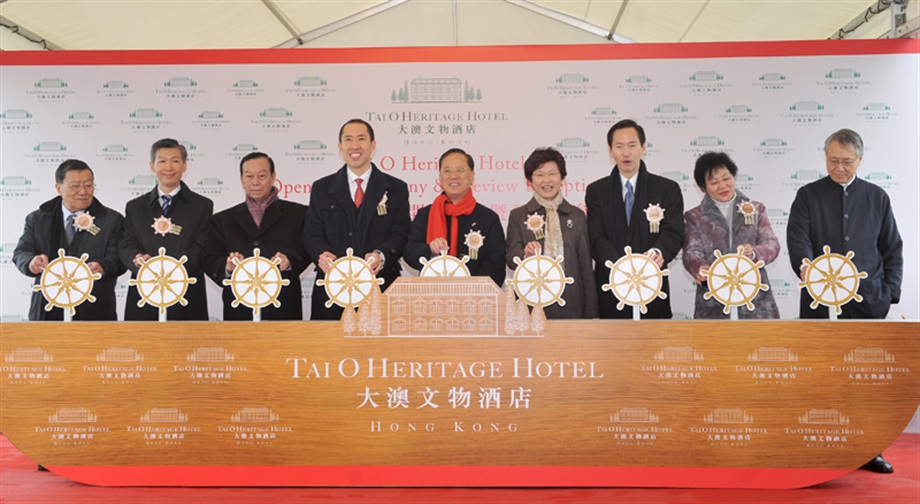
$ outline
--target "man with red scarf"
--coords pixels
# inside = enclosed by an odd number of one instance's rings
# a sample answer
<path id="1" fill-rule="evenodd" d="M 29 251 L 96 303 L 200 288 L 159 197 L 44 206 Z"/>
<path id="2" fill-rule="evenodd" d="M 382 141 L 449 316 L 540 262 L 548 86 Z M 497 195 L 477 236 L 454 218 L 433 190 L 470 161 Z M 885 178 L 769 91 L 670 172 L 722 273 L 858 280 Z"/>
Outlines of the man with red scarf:
<path id="1" fill-rule="evenodd" d="M 439 183 L 443 191 L 432 204 L 419 210 L 412 224 L 403 257 L 412 268 L 422 269 L 420 259 L 424 257 L 429 259 L 437 256 L 443 251 L 454 257 L 468 256 L 470 260 L 466 264 L 472 276 L 490 276 L 497 285 L 501 286 L 506 276 L 506 268 L 504 260 L 505 246 L 504 232 L 498 215 L 490 209 L 477 203 L 471 189 L 475 178 L 473 158 L 462 149 L 454 148 L 445 152 L 439 159 L 440 178 Z"/>

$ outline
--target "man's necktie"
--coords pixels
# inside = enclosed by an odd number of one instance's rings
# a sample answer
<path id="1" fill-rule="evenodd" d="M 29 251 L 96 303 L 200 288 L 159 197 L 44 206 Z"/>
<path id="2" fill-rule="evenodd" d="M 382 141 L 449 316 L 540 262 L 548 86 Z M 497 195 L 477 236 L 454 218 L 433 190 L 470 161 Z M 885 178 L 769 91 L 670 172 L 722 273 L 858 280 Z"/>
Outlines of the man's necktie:
<path id="1" fill-rule="evenodd" d="M 362 187 L 363 180 L 358 177 L 355 181 L 357 188 L 355 193 L 354 202 L 356 207 L 360 208 L 363 201 L 364 195 L 364 191 Z"/>
<path id="2" fill-rule="evenodd" d="M 76 232 L 74 225 L 76 214 L 72 213 L 66 218 L 65 231 L 65 235 L 68 245 L 71 244 L 75 236 Z"/>
<path id="3" fill-rule="evenodd" d="M 172 198 L 172 196 L 164 194 L 161 198 L 162 198 L 162 209 L 163 215 L 168 215 Z"/>
<path id="4" fill-rule="evenodd" d="M 634 203 L 634 192 L 633 187 L 630 181 L 626 181 L 626 188 L 627 192 L 624 200 L 626 213 L 627 227 L 630 223 L 632 210 Z"/>

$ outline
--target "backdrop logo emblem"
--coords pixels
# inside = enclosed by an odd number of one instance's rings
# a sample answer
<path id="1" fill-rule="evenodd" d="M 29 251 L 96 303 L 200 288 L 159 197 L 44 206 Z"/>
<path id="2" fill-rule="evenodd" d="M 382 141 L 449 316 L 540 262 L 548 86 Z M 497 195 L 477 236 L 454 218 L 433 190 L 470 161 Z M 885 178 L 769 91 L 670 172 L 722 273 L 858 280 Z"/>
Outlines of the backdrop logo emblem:
<path id="1" fill-rule="evenodd" d="M 788 146 L 788 142 L 782 138 L 766 138 L 760 142 L 753 148 L 753 152 L 757 153 L 762 157 L 767 159 L 772 158 L 781 158 L 792 152 L 794 149 Z"/>
<path id="2" fill-rule="evenodd" d="M 265 90 L 261 88 L 257 81 L 250 79 L 241 79 L 234 82 L 231 87 L 226 90 L 226 92 L 236 98 L 253 98 L 264 93 Z"/>
<path id="3" fill-rule="evenodd" d="M 723 90 L 733 86 L 723 81 L 725 76 L 713 70 L 700 70 L 690 75 L 687 79 L 688 83 L 682 84 L 681 88 L 689 91 L 693 96 L 710 96 L 720 94 Z"/>
<path id="4" fill-rule="evenodd" d="M 789 119 L 794 126 L 822 126 L 826 119 L 832 119 L 834 115 L 825 111 L 825 106 L 817 100 L 801 100 L 794 103 L 788 107 L 790 113 L 781 113 L 780 116 L 785 119 Z"/>
<path id="5" fill-rule="evenodd" d="M 547 91 L 555 92 L 557 97 L 561 99 L 576 99 L 585 98 L 590 94 L 598 89 L 596 85 L 592 85 L 589 78 L 585 75 L 581 73 L 566 73 L 558 75 L 553 83 L 547 86 Z"/>
<path id="6" fill-rule="evenodd" d="M 850 67 L 845 68 L 834 68 L 828 71 L 824 76 L 825 80 L 816 82 L 818 85 L 824 87 L 830 94 L 852 94 L 860 90 L 862 86 L 871 84 L 870 80 L 861 79 L 862 75 L 860 72 Z"/>
<path id="7" fill-rule="evenodd" d="M 391 90 L 391 103 L 450 103 L 481 102 L 483 97 L 481 88 L 470 86 L 469 82 L 456 77 L 419 77 L 409 81 L 405 81 L 402 87 Z"/>
<path id="8" fill-rule="evenodd" d="M 788 80 L 786 75 L 778 72 L 769 72 L 761 75 L 752 84 L 753 87 L 758 88 L 762 91 L 767 92 L 775 92 L 782 91 L 793 85 L 791 81 Z"/>
<path id="9" fill-rule="evenodd" d="M 33 90 L 26 90 L 26 95 L 35 97 L 42 102 L 60 102 L 68 96 L 75 94 L 75 91 L 69 90 L 67 82 L 60 78 L 54 77 L 46 77 L 40 79 L 33 84 Z"/>
<path id="10" fill-rule="evenodd" d="M 293 82 L 293 88 L 289 88 L 284 91 L 289 94 L 300 100 L 317 101 L 325 99 L 327 95 L 335 92 L 335 88 L 328 86 L 327 80 L 317 75 L 303 76 Z"/>
<path id="11" fill-rule="evenodd" d="M 228 119 L 227 120 L 222 112 L 215 110 L 206 110 L 198 114 L 197 119 L 192 120 L 192 123 L 196 125 L 203 130 L 217 130 L 230 123 Z"/>
<path id="12" fill-rule="evenodd" d="M 696 119 L 697 117 L 689 113 L 689 108 L 682 103 L 678 102 L 662 102 L 653 109 L 653 113 L 645 117 L 660 127 L 675 128 L 681 128 L 687 125 L 691 121 Z"/>

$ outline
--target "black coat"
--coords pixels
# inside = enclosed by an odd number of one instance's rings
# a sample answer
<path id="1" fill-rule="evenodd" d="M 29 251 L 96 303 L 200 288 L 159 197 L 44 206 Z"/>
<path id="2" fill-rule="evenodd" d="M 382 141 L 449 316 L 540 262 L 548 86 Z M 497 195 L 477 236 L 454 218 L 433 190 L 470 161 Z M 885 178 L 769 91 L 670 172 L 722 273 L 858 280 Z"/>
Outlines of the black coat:
<path id="1" fill-rule="evenodd" d="M 303 236 L 303 242 L 311 262 L 315 262 L 322 253 L 327 251 L 339 257 L 345 256 L 347 248 L 353 248 L 353 256 L 364 258 L 366 254 L 379 250 L 385 257 L 384 266 L 376 277 L 384 279 L 382 289 L 386 289 L 400 274 L 401 266 L 399 261 L 408 236 L 410 226 L 408 188 L 405 182 L 383 172 L 372 164 L 371 175 L 365 188 L 364 202 L 359 210 L 355 206 L 350 192 L 346 165 L 333 174 L 317 180 L 312 187 L 310 204 L 306 214 Z M 311 305 L 311 320 L 339 320 L 343 310 L 336 305 L 326 309 L 325 303 L 328 299 L 323 286 L 314 284 Z M 385 194 L 387 198 L 387 214 L 380 216 L 376 207 Z M 316 281 L 324 278 L 322 271 L 317 267 Z"/>
<path id="2" fill-rule="evenodd" d="M 477 259 L 470 258 L 466 265 L 472 276 L 489 276 L 502 289 L 506 274 L 505 255 L 505 235 L 498 215 L 489 208 L 477 203 L 471 214 L 458 216 L 458 235 L 457 254 L 459 258 L 469 254 L 469 250 L 464 241 L 464 236 L 472 230 L 479 230 L 485 239 L 477 254 Z M 413 221 L 404 256 L 408 265 L 419 270 L 423 267 L 420 261 L 422 257 L 429 259 L 434 258 L 427 240 L 427 228 L 431 205 L 420 209 Z M 450 240 L 452 219 L 447 217 L 447 239 Z"/>
<path id="3" fill-rule="evenodd" d="M 77 231 L 70 246 L 66 242 L 62 209 L 62 198 L 58 196 L 44 203 L 26 217 L 24 231 L 18 242 L 13 255 L 13 262 L 22 273 L 35 279 L 36 286 L 40 281 L 40 276 L 29 272 L 29 264 L 36 255 L 46 254 L 50 260 L 58 259 L 58 249 L 63 248 L 68 256 L 80 257 L 85 252 L 88 256 L 86 263 L 99 262 L 104 271 L 103 277 L 95 281 L 91 293 L 97 300 L 93 303 L 86 301 L 76 307 L 73 320 L 117 320 L 115 293 L 116 278 L 126 271 L 119 260 L 117 247 L 123 231 L 123 218 L 121 214 L 102 205 L 95 197 L 86 212 L 94 217 L 94 225 L 101 230 L 95 235 L 85 231 Z M 63 310 L 55 307 L 49 312 L 44 309 L 47 304 L 41 292 L 33 292 L 28 320 L 63 320 Z"/>
<path id="4" fill-rule="evenodd" d="M 306 207 L 298 203 L 277 199 L 266 208 L 261 224 L 257 227 L 245 202 L 215 214 L 210 222 L 203 263 L 206 273 L 222 288 L 223 320 L 252 320 L 252 309 L 241 305 L 235 308 L 230 305 L 235 298 L 231 286 L 223 286 L 223 280 L 229 278 L 226 269 L 226 259 L 231 252 L 237 252 L 246 257 L 251 257 L 255 248 L 260 248 L 260 256 L 270 260 L 279 251 L 287 256 L 291 264 L 290 268 L 281 272 L 282 278 L 290 281 L 289 285 L 282 287 L 277 299 L 282 305 L 277 308 L 271 305 L 260 309 L 261 320 L 302 320 L 303 316 L 300 275 L 309 263 L 303 244 L 302 236 Z"/>
<path id="5" fill-rule="evenodd" d="M 615 263 L 624 253 L 624 247 L 628 245 L 633 253 L 644 253 L 654 247 L 661 251 L 665 267 L 679 254 L 684 242 L 683 202 L 679 186 L 674 181 L 649 173 L 643 160 L 640 165 L 631 222 L 627 228 L 621 181 L 616 165 L 610 174 L 590 184 L 586 190 L 585 202 L 588 208 L 587 216 L 590 245 L 595 263 L 594 270 L 595 282 L 597 286 L 600 318 L 632 318 L 632 307 L 624 306 L 623 310 L 615 309 L 618 302 L 611 291 L 602 291 L 601 286 L 608 283 L 610 270 L 604 263 L 608 260 Z M 665 299 L 656 299 L 647 305 L 648 312 L 642 318 L 672 318 L 668 277 L 664 276 L 662 290 L 669 297 Z M 651 204 L 658 204 L 665 210 L 659 233 L 652 233 L 644 211 Z"/>
<path id="6" fill-rule="evenodd" d="M 172 320 L 208 320 L 205 279 L 200 260 L 207 234 L 208 223 L 213 213 L 213 201 L 192 191 L 183 181 L 181 189 L 172 201 L 168 216 L 174 224 L 183 227 L 180 234 L 155 235 L 152 225 L 155 219 L 163 215 L 157 189 L 131 200 L 126 204 L 124 234 L 118 249 L 122 262 L 135 278 L 138 270 L 132 262 L 137 254 L 158 255 L 158 249 L 164 246 L 166 255 L 179 259 L 184 255 L 188 258 L 184 265 L 190 278 L 197 278 L 196 283 L 189 285 L 184 297 L 187 302 L 186 307 L 178 303 L 167 309 L 167 319 Z M 146 304 L 140 309 L 137 304 L 141 297 L 136 286 L 129 286 L 125 310 L 125 320 L 158 320 L 158 308 Z"/>
<path id="7" fill-rule="evenodd" d="M 823 254 L 823 246 L 828 245 L 833 253 L 844 255 L 849 251 L 855 252 L 852 261 L 858 270 L 869 275 L 860 281 L 858 292 L 863 298 L 862 302 L 851 301 L 843 306 L 840 318 L 881 319 L 887 315 L 891 304 L 899 302 L 903 272 L 902 240 L 898 231 L 888 195 L 884 190 L 862 179 L 855 178 L 846 191 L 828 176 L 799 188 L 791 208 L 787 229 L 787 245 L 793 269 L 798 273 L 804 258 L 811 260 Z M 810 309 L 811 297 L 804 288 L 800 293 L 800 318 L 828 318 L 827 307 L 819 306 L 814 310 Z"/>

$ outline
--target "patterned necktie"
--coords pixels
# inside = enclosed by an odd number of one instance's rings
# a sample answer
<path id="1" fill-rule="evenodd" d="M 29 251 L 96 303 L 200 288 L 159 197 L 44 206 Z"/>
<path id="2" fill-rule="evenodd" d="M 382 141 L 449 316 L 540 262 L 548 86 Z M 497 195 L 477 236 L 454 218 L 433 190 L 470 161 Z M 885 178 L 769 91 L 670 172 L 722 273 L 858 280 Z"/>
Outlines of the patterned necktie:
<path id="1" fill-rule="evenodd" d="M 161 196 L 162 200 L 162 211 L 164 216 L 168 214 L 170 207 L 172 196 L 165 194 Z"/>
<path id="2" fill-rule="evenodd" d="M 356 207 L 359 209 L 363 201 L 364 195 L 364 191 L 362 187 L 363 180 L 357 177 L 355 180 L 357 187 L 355 194 L 354 201 Z"/>
<path id="3" fill-rule="evenodd" d="M 76 231 L 74 224 L 76 214 L 72 213 L 66 218 L 65 231 L 65 235 L 68 245 L 70 245 L 75 237 Z"/>
<path id="4" fill-rule="evenodd" d="M 626 181 L 626 190 L 627 190 L 624 202 L 625 204 L 627 227 L 630 223 L 632 210 L 634 203 L 634 194 L 633 187 L 630 181 Z"/>

